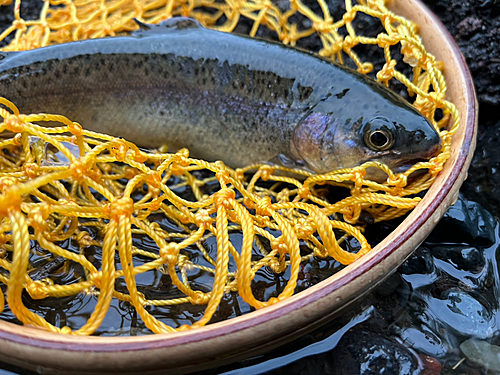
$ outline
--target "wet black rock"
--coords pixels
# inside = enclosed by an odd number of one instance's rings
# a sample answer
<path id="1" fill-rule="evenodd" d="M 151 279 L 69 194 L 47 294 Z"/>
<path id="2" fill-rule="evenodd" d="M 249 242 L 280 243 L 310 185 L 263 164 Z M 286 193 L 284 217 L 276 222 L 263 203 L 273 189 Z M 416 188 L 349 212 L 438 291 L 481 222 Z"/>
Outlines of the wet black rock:
<path id="1" fill-rule="evenodd" d="M 402 340 L 404 345 L 409 347 L 419 352 L 436 358 L 440 358 L 446 355 L 449 349 L 447 344 L 445 343 L 427 327 L 408 327 L 400 330 L 398 335 Z"/>
<path id="2" fill-rule="evenodd" d="M 478 137 L 478 145 L 469 172 L 469 177 L 464 185 L 463 189 L 465 195 L 472 198 L 480 203 L 494 214 L 497 218 L 500 217 L 500 172 L 500 149 L 498 146 L 500 143 L 500 120 L 496 125 L 485 129 L 483 128 Z M 497 117 L 500 110 L 499 107 L 496 111 Z"/>
<path id="3" fill-rule="evenodd" d="M 381 296 L 388 296 L 395 292 L 400 285 L 402 281 L 401 279 L 401 275 L 399 273 L 395 273 L 390 276 L 377 288 L 376 293 Z"/>
<path id="4" fill-rule="evenodd" d="M 351 375 L 370 375 L 374 374 L 387 375 L 398 374 L 402 375 L 409 374 L 414 374 L 418 367 L 417 362 L 413 356 L 405 347 L 398 343 L 383 337 L 373 332 L 358 328 L 354 328 L 345 334 L 331 354 L 335 359 L 331 374 L 338 375 L 350 374 Z"/>
<path id="5" fill-rule="evenodd" d="M 496 106 L 500 105 L 500 61 L 497 48 L 500 44 L 500 2 L 493 0 L 462 1 L 456 0 L 424 0 L 427 6 L 437 14 L 454 37 L 466 60 L 475 81 L 479 100 L 481 104 Z"/>
<path id="6" fill-rule="evenodd" d="M 495 330 L 494 324 L 492 320 L 491 312 L 482 304 L 476 299 L 469 294 L 461 290 L 455 288 L 443 292 L 440 298 L 431 298 L 428 300 L 429 310 L 436 322 L 441 322 L 445 328 L 452 330 L 457 334 L 466 337 L 474 337 L 483 339 L 492 335 Z"/>
<path id="7" fill-rule="evenodd" d="M 484 256 L 482 251 L 474 247 L 467 245 L 444 245 L 442 246 L 436 246 L 432 248 L 432 253 L 435 257 L 444 261 L 450 264 L 457 269 L 468 271 L 474 273 L 478 273 L 482 271 L 486 263 Z"/>
<path id="8" fill-rule="evenodd" d="M 461 344 L 460 348 L 469 362 L 479 366 L 490 373 L 499 374 L 500 372 L 500 346 L 492 345 L 484 341 L 473 339 L 469 339 Z"/>
<path id="9" fill-rule="evenodd" d="M 433 272 L 434 268 L 434 262 L 431 254 L 428 248 L 424 245 L 421 245 L 400 267 L 398 272 L 409 275 L 414 274 L 428 274 Z"/>
<path id="10" fill-rule="evenodd" d="M 477 245 L 490 246 L 495 242 L 495 227 L 496 223 L 494 217 L 479 204 L 475 202 L 465 199 L 461 194 L 457 201 L 446 213 L 442 219 L 428 238 L 426 242 L 447 243 L 473 243 Z"/>

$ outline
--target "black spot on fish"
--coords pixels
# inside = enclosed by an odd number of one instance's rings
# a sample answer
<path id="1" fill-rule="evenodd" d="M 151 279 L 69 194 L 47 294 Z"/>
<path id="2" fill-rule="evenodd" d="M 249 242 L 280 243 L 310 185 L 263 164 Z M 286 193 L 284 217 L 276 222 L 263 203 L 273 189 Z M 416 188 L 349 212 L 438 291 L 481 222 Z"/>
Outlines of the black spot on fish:
<path id="1" fill-rule="evenodd" d="M 342 99 L 347 93 L 347 92 L 351 90 L 349 89 L 344 89 L 342 92 L 335 95 L 338 99 Z"/>
<path id="2" fill-rule="evenodd" d="M 139 60 L 140 61 L 135 61 L 133 64 L 133 68 L 136 69 L 141 69 L 143 66 L 143 61 Z"/>

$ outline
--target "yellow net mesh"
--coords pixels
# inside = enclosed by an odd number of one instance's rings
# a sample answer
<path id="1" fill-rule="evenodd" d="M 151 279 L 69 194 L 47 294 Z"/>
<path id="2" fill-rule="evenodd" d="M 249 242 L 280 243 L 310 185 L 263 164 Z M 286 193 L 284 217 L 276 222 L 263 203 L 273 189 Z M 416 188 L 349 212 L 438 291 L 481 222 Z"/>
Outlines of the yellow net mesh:
<path id="1" fill-rule="evenodd" d="M 50 331 L 80 335 L 90 335 L 101 325 L 113 298 L 125 301 L 133 306 L 147 327 L 155 333 L 183 330 L 205 325 L 211 320 L 225 293 L 235 292 L 253 308 L 262 308 L 291 296 L 296 288 L 301 263 L 316 258 L 330 257 L 343 264 L 350 264 L 372 249 L 363 235 L 362 211 L 368 213 L 377 222 L 403 216 L 421 200 L 416 195 L 430 186 L 450 155 L 451 138 L 458 126 L 459 116 L 454 105 L 445 100 L 446 86 L 442 73 L 442 65 L 422 46 L 416 25 L 390 12 L 382 0 L 361 0 L 354 6 L 350 0 L 345 1 L 345 15 L 334 21 L 324 0 L 317 0 L 322 14 L 316 14 L 300 0 L 291 0 L 288 9 L 283 10 L 270 0 L 75 0 L 45 0 L 39 20 L 27 21 L 20 17 L 20 2 L 15 2 L 15 22 L 0 35 L 1 41 L 14 32 L 14 39 L 4 50 L 23 50 L 76 40 L 122 34 L 137 28 L 133 18 L 152 24 L 173 16 L 192 16 L 206 26 L 229 32 L 243 19 L 252 21 L 250 35 L 255 36 L 261 26 L 275 32 L 282 42 L 293 45 L 300 39 L 317 34 L 323 46 L 320 53 L 342 64 L 347 57 L 364 73 L 372 72 L 374 65 L 361 59 L 354 50 L 359 45 L 373 45 L 382 48 L 387 63 L 376 74 L 377 79 L 387 85 L 394 78 L 407 87 L 417 109 L 432 121 L 444 141 L 441 153 L 427 162 L 420 162 L 404 173 L 396 175 L 384 165 L 372 163 L 319 176 L 296 170 L 297 179 L 273 173 L 287 168 L 256 165 L 234 171 L 223 164 L 191 159 L 186 149 L 173 154 L 156 151 L 145 152 L 125 140 L 84 130 L 79 124 L 61 116 L 19 113 L 15 105 L 2 98 L 0 132 L 9 131 L 16 135 L 0 141 L 0 272 L 0 282 L 6 285 L 6 300 L 0 292 L 0 312 L 6 304 L 22 323 L 42 327 Z M 22 295 L 26 290 L 32 299 L 72 296 L 81 292 L 97 296 L 96 308 L 81 327 L 57 327 L 24 305 Z M 35 276 L 29 261 L 34 246 L 45 251 L 51 261 L 62 258 L 81 265 L 84 275 L 75 283 L 57 284 L 49 277 Z M 158 269 L 169 277 L 182 296 L 168 299 L 149 299 L 137 289 L 136 276 Z M 148 306 L 170 306 L 187 303 L 206 306 L 201 317 L 191 325 L 168 326 L 148 311 Z M 266 267 L 277 274 L 289 272 L 288 282 L 279 295 L 264 300 L 255 297 L 252 282 L 257 272 Z M 385 31 L 374 37 L 360 35 L 353 24 L 360 13 L 379 19 Z M 203 291 L 193 287 L 189 280 L 189 273 L 201 270 L 214 278 L 210 290 Z M 324 195 L 329 185 L 348 189 L 351 196 L 332 203 Z M 392 56 L 395 45 L 413 72 L 411 80 L 396 68 L 397 61 Z M 381 168 L 388 176 L 383 184 L 364 179 L 367 167 Z M 102 259 L 100 268 L 90 261 L 86 252 L 91 247 L 100 248 Z M 156 251 L 140 249 L 133 240 L 138 236 L 151 242 Z M 310 27 L 306 29 L 291 20 L 299 14 L 310 19 Z M 203 243 L 216 238 L 216 254 L 209 254 Z M 175 224 L 175 231 L 158 224 L 158 217 Z M 46 121 L 59 122 L 61 127 L 42 127 L 35 124 Z M 347 241 L 357 239 L 357 252 L 349 251 Z M 128 291 L 118 291 L 115 286 L 120 279 Z M 426 172 L 409 178 L 413 172 L 421 169 Z M 235 233 L 241 234 L 236 241 L 231 235 Z M 64 248 L 72 240 L 73 249 Z M 438 108 L 443 115 L 436 121 Z"/>

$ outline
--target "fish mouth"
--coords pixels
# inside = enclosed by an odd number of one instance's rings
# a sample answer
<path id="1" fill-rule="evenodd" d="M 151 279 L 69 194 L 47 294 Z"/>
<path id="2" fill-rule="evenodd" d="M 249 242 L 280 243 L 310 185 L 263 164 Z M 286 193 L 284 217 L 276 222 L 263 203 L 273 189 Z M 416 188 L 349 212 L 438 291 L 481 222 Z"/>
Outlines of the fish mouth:
<path id="1" fill-rule="evenodd" d="M 394 173 L 403 173 L 405 172 L 416 164 L 420 162 L 426 162 L 430 159 L 438 154 L 442 146 L 441 141 L 440 141 L 434 145 L 428 150 L 422 153 L 420 157 L 416 157 L 405 161 L 401 164 L 394 165 L 391 169 Z"/>

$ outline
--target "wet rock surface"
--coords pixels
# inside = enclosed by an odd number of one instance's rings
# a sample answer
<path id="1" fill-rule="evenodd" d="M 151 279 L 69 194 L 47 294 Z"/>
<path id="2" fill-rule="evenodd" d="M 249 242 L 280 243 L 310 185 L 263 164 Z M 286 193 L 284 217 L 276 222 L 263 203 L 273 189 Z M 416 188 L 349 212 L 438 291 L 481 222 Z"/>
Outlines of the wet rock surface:
<path id="1" fill-rule="evenodd" d="M 448 212 L 429 238 L 383 285 L 337 319 L 291 343 L 260 356 L 209 371 L 203 374 L 231 373 L 236 374 L 405 374 L 445 375 L 498 373 L 499 366 L 500 328 L 499 295 L 500 297 L 498 220 L 500 213 L 500 81 L 500 0 L 424 0 L 428 7 L 439 16 L 459 45 L 469 65 L 476 86 L 480 108 L 478 144 L 469 176 L 462 189 L 463 196 Z M 22 11 L 23 17 L 37 16 L 42 1 L 24 0 Z M 380 237 L 391 231 L 398 223 L 383 223 L 370 230 Z M 0 374 L 14 373 L 29 374 L 33 373 L 5 364 L 0 364 Z M 12 6 L 0 13 L 0 25 L 11 23 Z M 372 27 L 368 18 L 361 21 L 363 27 Z M 305 47 L 317 50 L 312 40 Z M 463 358 L 467 359 L 453 369 Z"/>
<path id="2" fill-rule="evenodd" d="M 490 370 L 494 373 L 500 373 L 500 346 L 492 345 L 484 341 L 473 339 L 469 339 L 461 344 L 460 347 L 462 351 L 466 357 L 468 361 L 481 367 L 486 371 L 490 371 Z"/>

